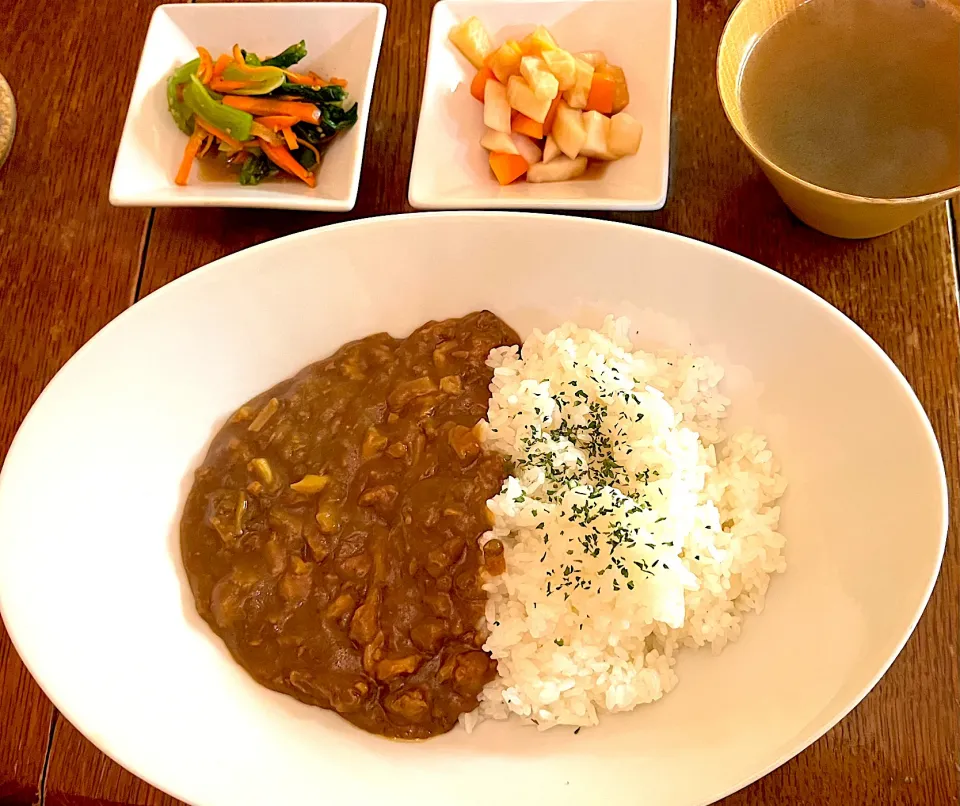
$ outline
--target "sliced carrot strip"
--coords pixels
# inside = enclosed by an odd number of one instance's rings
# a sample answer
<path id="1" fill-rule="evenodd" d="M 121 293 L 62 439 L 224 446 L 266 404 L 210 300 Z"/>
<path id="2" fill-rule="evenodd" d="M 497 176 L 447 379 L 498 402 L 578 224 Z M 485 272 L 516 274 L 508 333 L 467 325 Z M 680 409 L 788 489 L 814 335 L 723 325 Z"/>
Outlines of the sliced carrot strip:
<path id="1" fill-rule="evenodd" d="M 517 112 L 512 116 L 511 128 L 513 132 L 525 135 L 535 140 L 543 139 L 545 124 L 537 122 L 521 113 Z"/>
<path id="2" fill-rule="evenodd" d="M 175 183 L 181 186 L 185 186 L 188 181 L 193 162 L 197 155 L 204 139 L 206 137 L 206 133 L 202 128 L 196 127 L 187 144 L 179 168 L 175 177 Z"/>
<path id="3" fill-rule="evenodd" d="M 597 111 L 606 114 L 612 114 L 614 102 L 616 90 L 616 83 L 613 79 L 595 71 L 592 81 L 585 110 L 590 111 Z"/>
<path id="4" fill-rule="evenodd" d="M 282 101 L 252 96 L 239 96 L 227 95 L 221 100 L 225 105 L 245 111 L 256 116 L 287 115 L 294 116 L 297 120 L 314 124 L 319 123 L 321 116 L 319 108 L 311 103 Z"/>
<path id="5" fill-rule="evenodd" d="M 484 101 L 484 91 L 487 80 L 496 80 L 496 77 L 490 67 L 483 66 L 476 74 L 471 83 L 470 90 L 472 96 L 483 104 Z"/>
<path id="6" fill-rule="evenodd" d="M 233 148 L 238 150 L 243 147 L 240 141 L 197 116 L 195 116 L 196 125 L 214 136 Z"/>
<path id="7" fill-rule="evenodd" d="M 281 130 L 288 149 L 292 151 L 298 149 L 298 141 L 291 128 L 289 127 L 283 127 Z"/>
<path id="8" fill-rule="evenodd" d="M 300 165 L 287 148 L 283 145 L 272 145 L 266 141 L 262 141 L 261 146 L 265 155 L 280 168 L 306 183 L 310 188 L 315 187 L 316 181 L 315 176 Z"/>
<path id="9" fill-rule="evenodd" d="M 200 65 L 198 69 L 197 75 L 200 81 L 205 84 L 209 82 L 213 73 L 213 63 L 211 55 L 206 48 L 198 46 L 197 51 L 200 58 Z"/>
<path id="10" fill-rule="evenodd" d="M 287 70 L 282 70 L 286 78 L 290 83 L 304 86 L 308 86 L 312 88 L 320 88 L 326 85 L 326 82 L 320 77 L 313 74 L 306 75 Z"/>
<path id="11" fill-rule="evenodd" d="M 232 49 L 233 60 L 238 64 L 242 66 L 246 66 L 245 60 L 243 55 L 242 50 L 238 44 L 235 44 Z"/>
<path id="12" fill-rule="evenodd" d="M 283 128 L 290 127 L 298 122 L 298 118 L 292 115 L 273 115 L 271 116 L 264 116 L 256 117 L 254 120 L 267 128 L 277 131 Z"/>
<path id="13" fill-rule="evenodd" d="M 232 57 L 227 54 L 221 54 L 215 62 L 212 73 L 212 79 L 219 79 L 226 68 L 232 61 Z"/>
<path id="14" fill-rule="evenodd" d="M 341 78 L 333 77 L 330 78 L 328 83 L 332 85 L 336 85 L 341 87 L 346 88 L 348 84 L 347 80 Z"/>

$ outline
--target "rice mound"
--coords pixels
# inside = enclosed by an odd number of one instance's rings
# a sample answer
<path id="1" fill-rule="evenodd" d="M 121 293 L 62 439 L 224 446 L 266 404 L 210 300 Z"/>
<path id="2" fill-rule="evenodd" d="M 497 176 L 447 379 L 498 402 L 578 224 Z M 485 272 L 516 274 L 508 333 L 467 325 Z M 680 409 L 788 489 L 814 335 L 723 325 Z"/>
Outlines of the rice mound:
<path id="1" fill-rule="evenodd" d="M 479 427 L 485 447 L 502 453 L 512 461 L 513 473 L 488 505 L 495 525 L 481 540 L 503 542 L 506 572 L 486 582 L 488 639 L 484 646 L 498 662 L 499 676 L 484 689 L 478 710 L 460 717 L 468 732 L 483 718 L 506 718 L 512 713 L 544 730 L 557 725 L 594 726 L 602 713 L 624 711 L 657 700 L 676 686 L 675 657 L 679 648 L 710 645 L 715 653 L 740 635 L 743 613 L 762 610 L 771 575 L 785 571 L 784 538 L 777 532 L 784 483 L 764 438 L 749 431 L 726 437 L 719 425 L 729 401 L 716 390 L 724 371 L 709 359 L 668 351 L 636 352 L 628 337 L 629 322 L 608 317 L 599 333 L 567 323 L 546 334 L 535 331 L 522 347 L 495 348 L 487 361 L 494 370 L 487 420 Z"/>

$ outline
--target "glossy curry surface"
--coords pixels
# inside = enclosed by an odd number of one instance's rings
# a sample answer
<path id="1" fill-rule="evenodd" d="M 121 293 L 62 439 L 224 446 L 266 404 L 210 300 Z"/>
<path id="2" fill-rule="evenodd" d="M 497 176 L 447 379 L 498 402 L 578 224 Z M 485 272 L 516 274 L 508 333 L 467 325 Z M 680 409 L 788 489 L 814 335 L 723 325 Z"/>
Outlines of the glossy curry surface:
<path id="1" fill-rule="evenodd" d="M 491 348 L 520 341 L 515 333 L 492 313 L 480 312 L 459 319 L 428 323 L 403 340 L 379 333 L 352 343 L 242 406 L 216 436 L 187 500 L 180 531 L 183 560 L 199 612 L 244 667 L 258 682 L 308 703 L 333 710 L 363 729 L 390 737 L 419 740 L 449 730 L 462 712 L 473 710 L 482 687 L 494 677 L 497 665 L 483 650 L 484 556 L 476 541 L 488 528 L 486 501 L 498 492 L 506 474 L 502 457 L 482 451 L 473 429 L 486 413 L 492 371 L 484 363 Z M 488 566 L 503 564 L 496 545 L 486 546 Z"/>

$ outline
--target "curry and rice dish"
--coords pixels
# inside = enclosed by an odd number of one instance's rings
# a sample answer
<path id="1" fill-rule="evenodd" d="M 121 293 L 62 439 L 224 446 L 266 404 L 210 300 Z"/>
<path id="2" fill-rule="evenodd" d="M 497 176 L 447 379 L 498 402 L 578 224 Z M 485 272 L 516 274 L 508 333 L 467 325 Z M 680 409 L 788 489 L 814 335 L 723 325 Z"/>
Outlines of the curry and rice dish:
<path id="1" fill-rule="evenodd" d="M 241 407 L 217 434 L 187 500 L 180 531 L 184 564 L 199 612 L 246 670 L 262 685 L 336 712 L 364 730 L 395 738 L 422 739 L 448 731 L 459 721 L 470 731 L 481 719 L 515 716 L 540 728 L 596 725 L 601 715 L 657 700 L 676 686 L 675 656 L 683 646 L 721 648 L 739 635 L 744 613 L 761 610 L 770 578 L 785 569 L 777 501 L 786 485 L 763 438 L 748 431 L 727 436 L 720 427 L 728 402 L 716 389 L 724 372 L 706 357 L 638 351 L 629 341 L 626 321 L 609 318 L 599 332 L 566 324 L 546 334 L 536 331 L 523 343 L 507 324 L 487 311 L 427 324 L 403 340 L 380 333 L 351 343 Z"/>

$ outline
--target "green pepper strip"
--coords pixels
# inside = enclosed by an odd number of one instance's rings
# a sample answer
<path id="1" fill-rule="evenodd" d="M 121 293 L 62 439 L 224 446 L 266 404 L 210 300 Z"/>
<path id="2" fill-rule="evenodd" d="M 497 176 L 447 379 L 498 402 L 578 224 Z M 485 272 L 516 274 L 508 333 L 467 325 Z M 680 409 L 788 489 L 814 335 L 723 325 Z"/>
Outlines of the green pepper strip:
<path id="1" fill-rule="evenodd" d="M 254 85 L 248 88 L 231 90 L 231 94 L 242 95 L 259 95 L 266 94 L 276 89 L 285 82 L 284 72 L 278 68 L 268 67 L 243 67 L 232 61 L 224 70 L 221 78 L 226 81 L 242 81 L 249 82 Z"/>
<path id="2" fill-rule="evenodd" d="M 176 69 L 167 81 L 167 100 L 170 113 L 179 129 L 189 136 L 193 131 L 193 112 L 178 98 L 178 88 L 189 81 L 191 75 L 196 73 L 200 64 L 200 58 L 191 61 Z"/>
<path id="3" fill-rule="evenodd" d="M 196 75 L 192 73 L 184 90 L 184 102 L 192 112 L 213 126 L 223 131 L 242 142 L 250 139 L 250 132 L 253 121 L 253 116 L 246 112 L 229 107 L 221 103 L 212 96 L 198 79 Z"/>

